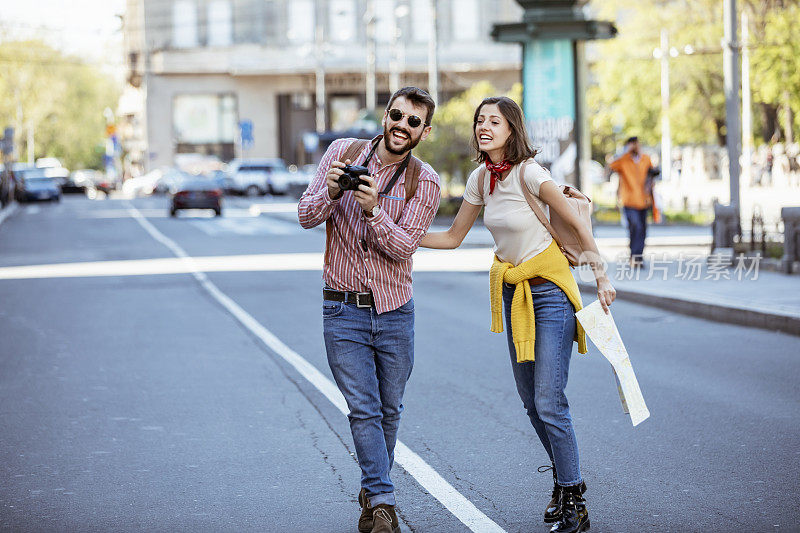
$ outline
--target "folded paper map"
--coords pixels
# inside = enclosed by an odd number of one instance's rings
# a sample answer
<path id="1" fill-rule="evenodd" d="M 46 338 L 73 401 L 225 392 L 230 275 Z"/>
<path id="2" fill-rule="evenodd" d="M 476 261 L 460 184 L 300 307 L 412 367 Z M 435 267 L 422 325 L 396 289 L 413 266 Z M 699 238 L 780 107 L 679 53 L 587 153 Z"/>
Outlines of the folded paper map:
<path id="1" fill-rule="evenodd" d="M 578 311 L 576 316 L 589 338 L 612 365 L 624 412 L 630 415 L 632 423 L 636 426 L 650 416 L 628 355 L 611 314 L 605 314 L 598 300 Z"/>

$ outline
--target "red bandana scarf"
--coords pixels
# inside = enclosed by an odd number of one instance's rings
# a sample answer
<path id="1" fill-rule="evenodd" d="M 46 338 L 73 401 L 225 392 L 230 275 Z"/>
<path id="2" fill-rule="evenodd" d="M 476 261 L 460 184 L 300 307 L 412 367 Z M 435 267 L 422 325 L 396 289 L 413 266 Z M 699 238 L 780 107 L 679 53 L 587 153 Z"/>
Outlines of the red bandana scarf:
<path id="1" fill-rule="evenodd" d="M 488 158 L 485 162 L 486 167 L 490 173 L 490 189 L 489 194 L 491 195 L 495 187 L 496 182 L 500 180 L 502 173 L 512 168 L 513 165 L 507 160 L 504 160 L 499 163 L 493 164 Z"/>

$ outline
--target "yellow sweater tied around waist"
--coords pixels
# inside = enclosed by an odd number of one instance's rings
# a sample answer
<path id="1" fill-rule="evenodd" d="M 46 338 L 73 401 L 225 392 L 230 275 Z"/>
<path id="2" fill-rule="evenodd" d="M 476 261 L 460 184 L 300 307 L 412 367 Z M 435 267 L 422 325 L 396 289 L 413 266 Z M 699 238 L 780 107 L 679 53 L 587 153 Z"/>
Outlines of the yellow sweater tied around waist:
<path id="1" fill-rule="evenodd" d="M 503 282 L 515 285 L 515 289 L 511 307 L 511 319 L 513 338 L 518 362 L 535 361 L 535 316 L 533 302 L 528 279 L 540 277 L 552 282 L 564 291 L 576 312 L 583 308 L 577 284 L 570 270 L 569 263 L 554 241 L 546 249 L 532 258 L 515 267 L 510 263 L 503 262 L 495 256 L 490 272 L 491 332 L 503 333 L 502 301 Z M 577 325 L 575 340 L 578 344 L 578 351 L 583 354 L 587 353 L 585 332 L 576 318 Z"/>

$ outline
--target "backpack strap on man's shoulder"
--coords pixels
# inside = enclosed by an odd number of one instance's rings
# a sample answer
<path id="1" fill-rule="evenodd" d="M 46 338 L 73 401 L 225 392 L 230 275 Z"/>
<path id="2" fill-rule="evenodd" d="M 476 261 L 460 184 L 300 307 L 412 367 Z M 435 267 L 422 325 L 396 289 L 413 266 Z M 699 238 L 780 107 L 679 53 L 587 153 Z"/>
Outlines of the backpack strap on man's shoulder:
<path id="1" fill-rule="evenodd" d="M 422 162 L 417 158 L 415 156 L 411 155 L 405 174 L 405 201 L 408 202 L 415 194 L 417 189 L 422 166 Z"/>
<path id="2" fill-rule="evenodd" d="M 349 159 L 352 165 L 354 164 L 366 145 L 371 141 L 368 140 L 360 139 L 352 142 L 339 159 L 339 161 L 343 163 Z"/>
<path id="3" fill-rule="evenodd" d="M 347 160 L 350 160 L 351 164 L 355 163 L 366 145 L 370 142 L 369 140 L 359 139 L 351 143 L 340 158 L 337 160 L 343 163 Z M 330 244 L 332 237 L 333 239 L 334 225 L 330 216 L 326 221 L 326 243 L 324 259 L 324 264 L 329 264 Z"/>

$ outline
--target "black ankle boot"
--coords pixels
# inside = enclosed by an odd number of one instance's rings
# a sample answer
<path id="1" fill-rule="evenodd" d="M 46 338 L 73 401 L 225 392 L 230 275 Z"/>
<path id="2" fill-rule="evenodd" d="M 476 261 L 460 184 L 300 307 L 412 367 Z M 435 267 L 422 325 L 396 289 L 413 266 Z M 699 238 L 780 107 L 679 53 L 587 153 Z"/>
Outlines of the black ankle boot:
<path id="1" fill-rule="evenodd" d="M 556 471 L 554 465 L 548 466 L 540 466 L 537 470 L 540 472 L 545 472 L 551 469 L 553 476 L 553 488 L 550 502 L 548 504 L 544 514 L 544 523 L 550 523 L 555 522 L 560 519 L 562 513 L 561 506 L 561 496 L 562 488 L 557 483 Z"/>
<path id="2" fill-rule="evenodd" d="M 551 533 L 581 533 L 589 530 L 590 524 L 588 513 L 582 494 L 587 490 L 584 482 L 579 485 L 566 487 L 562 487 L 561 496 L 561 507 L 562 513 L 560 519 L 555 523 L 551 529 Z"/>

